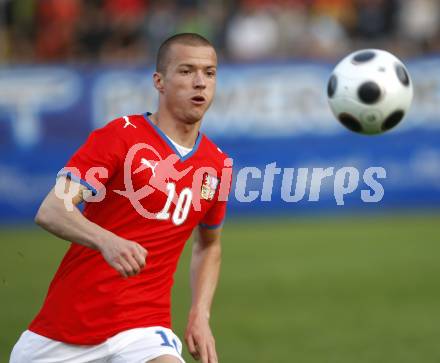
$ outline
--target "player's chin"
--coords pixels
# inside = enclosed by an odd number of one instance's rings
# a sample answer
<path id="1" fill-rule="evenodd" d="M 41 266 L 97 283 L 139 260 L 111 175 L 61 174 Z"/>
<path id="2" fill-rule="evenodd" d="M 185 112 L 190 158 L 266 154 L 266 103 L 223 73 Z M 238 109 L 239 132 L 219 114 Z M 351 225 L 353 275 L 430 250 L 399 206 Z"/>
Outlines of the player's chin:
<path id="1" fill-rule="evenodd" d="M 185 120 L 186 123 L 189 124 L 194 124 L 200 121 L 203 117 L 207 109 L 208 108 L 192 108 L 187 114 Z"/>

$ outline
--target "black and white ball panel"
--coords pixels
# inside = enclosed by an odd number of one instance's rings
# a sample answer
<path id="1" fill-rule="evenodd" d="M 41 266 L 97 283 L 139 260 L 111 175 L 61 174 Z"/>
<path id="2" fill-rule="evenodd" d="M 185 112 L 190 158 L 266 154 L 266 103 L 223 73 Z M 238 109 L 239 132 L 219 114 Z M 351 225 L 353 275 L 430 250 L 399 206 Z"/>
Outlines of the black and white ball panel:
<path id="1" fill-rule="evenodd" d="M 358 133 L 362 132 L 362 126 L 360 122 L 354 117 L 351 115 L 347 113 L 341 113 L 338 117 L 338 119 L 342 125 L 343 125 L 350 130 Z"/>
<path id="2" fill-rule="evenodd" d="M 410 79 L 408 74 L 404 66 L 400 64 L 396 64 L 395 66 L 395 70 L 398 78 L 401 83 L 405 86 L 408 87 L 410 83 Z"/>
<path id="3" fill-rule="evenodd" d="M 376 103 L 380 100 L 381 96 L 381 89 L 377 83 L 372 81 L 367 81 L 360 85 L 358 89 L 358 93 L 357 93 L 360 101 L 366 104 L 371 105 Z"/>
<path id="4" fill-rule="evenodd" d="M 360 64 L 368 62 L 375 58 L 376 54 L 374 51 L 366 50 L 367 51 L 362 51 L 354 55 L 354 56 L 352 59 L 352 63 L 355 64 Z"/>
<path id="5" fill-rule="evenodd" d="M 399 124 L 402 120 L 404 116 L 405 112 L 401 110 L 397 110 L 387 117 L 380 128 L 384 131 L 387 131 L 393 128 Z"/>
<path id="6" fill-rule="evenodd" d="M 327 89 L 327 93 L 329 98 L 331 98 L 335 95 L 337 87 L 337 77 L 333 74 L 330 78 L 328 82 Z"/>

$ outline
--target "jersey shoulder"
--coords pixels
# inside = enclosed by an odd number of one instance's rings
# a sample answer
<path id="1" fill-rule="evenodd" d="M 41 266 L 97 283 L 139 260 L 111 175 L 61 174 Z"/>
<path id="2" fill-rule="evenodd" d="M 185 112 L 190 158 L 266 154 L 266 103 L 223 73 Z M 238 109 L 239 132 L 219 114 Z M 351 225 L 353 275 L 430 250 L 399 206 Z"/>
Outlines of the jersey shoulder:
<path id="1" fill-rule="evenodd" d="M 145 132 L 149 132 L 146 121 L 143 115 L 125 115 L 108 122 L 107 124 L 100 128 L 93 131 L 93 133 L 101 138 L 107 139 L 109 143 L 112 142 L 120 142 L 129 144 L 134 141 L 145 136 Z"/>
<path id="2" fill-rule="evenodd" d="M 125 134 L 129 134 L 141 128 L 145 125 L 146 121 L 143 115 L 128 115 L 119 117 L 107 123 L 102 129 L 107 129 L 110 131 L 120 134 L 121 136 Z"/>

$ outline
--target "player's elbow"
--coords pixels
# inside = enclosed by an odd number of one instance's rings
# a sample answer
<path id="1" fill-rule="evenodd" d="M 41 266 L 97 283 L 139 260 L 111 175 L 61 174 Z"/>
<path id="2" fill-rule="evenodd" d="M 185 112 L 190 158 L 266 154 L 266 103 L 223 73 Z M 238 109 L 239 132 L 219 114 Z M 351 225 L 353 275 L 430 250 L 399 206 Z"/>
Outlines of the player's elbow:
<path id="1" fill-rule="evenodd" d="M 55 226 L 63 222 L 64 217 L 65 207 L 63 200 L 61 200 L 52 192 L 47 195 L 47 196 L 41 204 L 34 218 L 35 223 L 43 228 L 47 230 L 51 230 L 51 227 L 55 225 Z M 71 207 L 73 208 L 73 203 Z"/>
<path id="2" fill-rule="evenodd" d="M 38 225 L 43 228 L 47 228 L 50 218 L 49 219 L 49 214 L 44 205 L 41 205 L 34 218 L 34 222 Z"/>
<path id="3" fill-rule="evenodd" d="M 51 226 L 55 221 L 60 214 L 60 212 L 59 212 L 45 200 L 41 205 L 39 209 L 34 218 L 34 222 L 41 227 L 47 230 L 50 229 Z"/>

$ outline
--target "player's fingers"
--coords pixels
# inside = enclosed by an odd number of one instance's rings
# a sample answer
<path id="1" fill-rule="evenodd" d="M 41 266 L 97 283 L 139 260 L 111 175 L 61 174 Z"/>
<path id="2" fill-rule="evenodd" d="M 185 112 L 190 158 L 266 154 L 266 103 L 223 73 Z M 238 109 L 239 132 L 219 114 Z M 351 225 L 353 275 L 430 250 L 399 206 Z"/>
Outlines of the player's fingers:
<path id="1" fill-rule="evenodd" d="M 188 334 L 185 338 L 188 348 L 188 350 L 193 357 L 194 359 L 199 360 L 200 358 L 192 334 Z"/>
<path id="2" fill-rule="evenodd" d="M 119 262 L 122 266 L 127 277 L 132 276 L 134 275 L 134 271 L 132 267 L 125 257 L 121 257 L 119 260 Z"/>
<path id="3" fill-rule="evenodd" d="M 137 253 L 133 255 L 133 257 L 136 261 L 139 267 L 139 272 L 145 267 L 146 263 L 142 256 L 138 253 Z"/>
<path id="4" fill-rule="evenodd" d="M 113 266 L 119 274 L 125 278 L 128 277 L 122 265 L 118 263 L 115 263 Z"/>
<path id="5" fill-rule="evenodd" d="M 132 253 L 132 256 L 136 262 L 139 267 L 139 270 L 143 269 L 145 266 L 145 260 L 142 255 L 138 250 L 137 250 Z"/>
<path id="6" fill-rule="evenodd" d="M 145 258 L 147 257 L 148 253 L 147 249 L 146 249 L 142 246 L 138 244 L 137 245 L 144 257 Z"/>
<path id="7" fill-rule="evenodd" d="M 145 268 L 146 262 L 147 251 L 141 246 L 137 244 L 136 245 L 136 252 L 134 255 L 134 256 L 138 262 L 142 269 L 144 266 Z"/>
<path id="8" fill-rule="evenodd" d="M 133 255 L 134 254 L 129 253 L 129 254 L 124 255 L 125 260 L 128 262 L 131 268 L 131 272 L 130 276 L 132 276 L 136 275 L 140 272 L 141 268 L 141 267 L 137 260 Z"/>
<path id="9" fill-rule="evenodd" d="M 124 241 L 128 242 L 128 249 L 132 251 L 134 253 L 135 251 L 139 251 L 144 257 L 146 257 L 148 253 L 147 249 L 145 249 L 142 245 L 135 241 L 130 240 L 126 240 Z"/>
<path id="10" fill-rule="evenodd" d="M 215 342 L 213 338 L 212 338 L 208 344 L 207 346 L 209 363 L 218 363 L 218 360 L 215 346 Z"/>
<path id="11" fill-rule="evenodd" d="M 199 353 L 201 360 L 202 363 L 209 363 L 208 358 L 208 352 L 207 345 L 205 341 L 201 341 L 197 343 L 197 349 Z"/>

